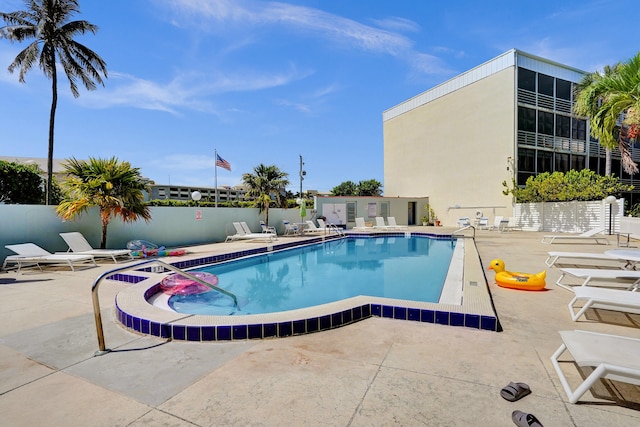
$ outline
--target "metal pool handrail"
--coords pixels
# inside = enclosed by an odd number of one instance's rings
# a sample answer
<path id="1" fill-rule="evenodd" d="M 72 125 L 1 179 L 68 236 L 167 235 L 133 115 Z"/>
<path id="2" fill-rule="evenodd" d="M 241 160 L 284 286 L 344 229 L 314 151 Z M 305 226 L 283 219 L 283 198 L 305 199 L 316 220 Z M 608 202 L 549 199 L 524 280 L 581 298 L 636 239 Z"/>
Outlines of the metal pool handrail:
<path id="1" fill-rule="evenodd" d="M 453 244 L 453 241 L 454 237 L 471 237 L 475 240 L 476 229 L 475 227 L 471 225 L 467 225 L 455 231 L 451 234 L 451 240 Z M 473 229 L 473 234 L 472 236 L 468 236 L 463 233 L 460 232 L 462 232 L 469 229 Z M 459 234 L 456 233 L 461 233 Z"/>
<path id="2" fill-rule="evenodd" d="M 103 279 L 115 273 L 128 270 L 139 269 L 141 266 L 149 264 L 157 264 L 162 267 L 180 274 L 198 283 L 206 286 L 214 290 L 232 298 L 234 302 L 235 308 L 238 308 L 238 301 L 236 296 L 232 293 L 222 288 L 210 284 L 199 278 L 163 261 L 154 259 L 142 261 L 136 264 L 124 266 L 107 271 L 97 277 L 92 286 L 92 296 L 94 315 L 99 346 L 99 350 L 95 354 L 96 356 L 106 354 L 111 350 L 106 349 L 98 294 L 98 289 Z"/>

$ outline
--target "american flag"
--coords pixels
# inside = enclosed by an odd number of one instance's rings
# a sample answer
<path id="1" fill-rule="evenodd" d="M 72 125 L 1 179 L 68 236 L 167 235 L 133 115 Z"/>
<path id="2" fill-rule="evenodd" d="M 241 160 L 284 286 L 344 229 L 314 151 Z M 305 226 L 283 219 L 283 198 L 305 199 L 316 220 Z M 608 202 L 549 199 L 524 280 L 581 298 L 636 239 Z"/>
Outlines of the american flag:
<path id="1" fill-rule="evenodd" d="M 225 160 L 217 154 L 216 155 L 216 165 L 229 171 L 231 171 L 231 167 L 228 161 Z"/>

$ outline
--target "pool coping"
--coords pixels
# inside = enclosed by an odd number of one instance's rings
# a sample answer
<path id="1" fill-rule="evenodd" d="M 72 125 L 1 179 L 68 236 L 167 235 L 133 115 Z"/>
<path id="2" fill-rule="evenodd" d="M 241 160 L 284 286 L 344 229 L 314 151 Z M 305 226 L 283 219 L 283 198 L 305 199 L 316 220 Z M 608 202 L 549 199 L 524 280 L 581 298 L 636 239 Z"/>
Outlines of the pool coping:
<path id="1" fill-rule="evenodd" d="M 502 330 L 493 305 L 488 286 L 474 241 L 466 238 L 457 242 L 443 292 L 446 302 L 432 303 L 366 296 L 358 296 L 331 303 L 283 312 L 240 316 L 189 315 L 166 310 L 152 305 L 147 300 L 158 291 L 160 279 L 167 274 L 154 273 L 152 267 L 146 267 L 127 274 L 118 273 L 107 278 L 122 281 L 133 284 L 116 295 L 116 318 L 126 328 L 142 334 L 187 341 L 222 341 L 271 338 L 319 332 L 347 325 L 373 316 L 453 326 L 459 326 L 498 332 Z M 178 261 L 170 264 L 182 269 L 221 262 L 344 237 L 327 235 L 302 241 L 281 243 L 234 252 Z M 358 238 L 385 237 L 414 235 L 449 240 L 451 235 L 404 231 L 400 232 L 346 233 L 350 237 Z"/>

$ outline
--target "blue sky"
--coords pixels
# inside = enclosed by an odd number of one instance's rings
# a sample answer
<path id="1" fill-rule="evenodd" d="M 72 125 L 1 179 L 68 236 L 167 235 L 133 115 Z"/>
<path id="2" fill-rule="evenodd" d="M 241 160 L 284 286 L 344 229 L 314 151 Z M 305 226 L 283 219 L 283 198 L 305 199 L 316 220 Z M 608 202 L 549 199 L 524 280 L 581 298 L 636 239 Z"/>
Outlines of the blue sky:
<path id="1" fill-rule="evenodd" d="M 328 191 L 342 182 L 376 179 L 384 184 L 382 112 L 397 104 L 513 48 L 590 72 L 629 58 L 640 49 L 632 17 L 640 15 L 638 0 L 539 1 L 535 2 L 502 1 L 324 0 L 278 2 L 249 0 L 80 0 L 81 14 L 74 19 L 85 19 L 99 27 L 98 34 L 77 39 L 105 59 L 110 74 L 104 86 L 73 99 L 66 78 L 60 78 L 54 158 L 118 157 L 141 169 L 142 174 L 160 184 L 214 186 L 214 149 L 233 166 L 231 172 L 218 168 L 218 186 L 241 184 L 241 176 L 259 164 L 275 165 L 289 174 L 291 191 L 298 192 L 299 155 L 303 156 L 307 173 L 302 189 Z M 10 74 L 5 70 L 25 44 L 14 44 L 0 39 L 0 156 L 46 157 L 51 84 L 36 67 L 26 77 L 26 84 L 18 83 L 18 73 Z M 22 0 L 0 1 L 0 11 L 9 12 L 24 9 Z"/>

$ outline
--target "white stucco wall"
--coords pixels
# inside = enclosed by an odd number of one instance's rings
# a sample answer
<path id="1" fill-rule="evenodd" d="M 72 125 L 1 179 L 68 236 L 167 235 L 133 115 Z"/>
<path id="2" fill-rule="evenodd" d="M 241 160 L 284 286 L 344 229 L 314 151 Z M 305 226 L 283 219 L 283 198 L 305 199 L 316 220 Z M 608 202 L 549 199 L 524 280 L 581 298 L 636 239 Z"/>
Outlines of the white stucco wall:
<path id="1" fill-rule="evenodd" d="M 454 225 L 460 216 L 474 216 L 475 207 L 492 206 L 507 206 L 502 209 L 483 209 L 493 215 L 512 216 L 512 197 L 502 195 L 502 181 L 510 182 L 512 170 L 507 171 L 507 158 L 515 158 L 516 99 L 515 94 L 515 69 L 510 67 L 384 122 L 383 126 L 384 142 L 384 156 L 385 196 L 428 196 L 438 218 L 446 225 Z M 472 207 L 467 209 L 447 209 L 455 205 Z"/>

